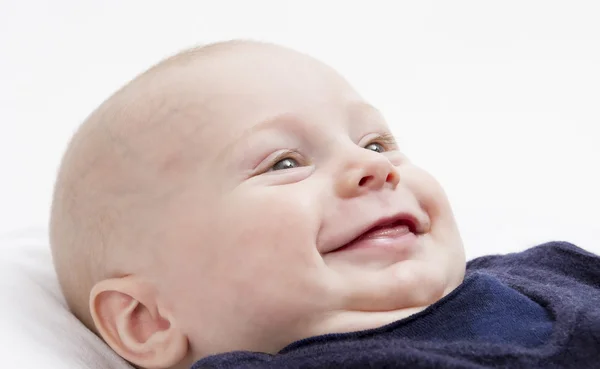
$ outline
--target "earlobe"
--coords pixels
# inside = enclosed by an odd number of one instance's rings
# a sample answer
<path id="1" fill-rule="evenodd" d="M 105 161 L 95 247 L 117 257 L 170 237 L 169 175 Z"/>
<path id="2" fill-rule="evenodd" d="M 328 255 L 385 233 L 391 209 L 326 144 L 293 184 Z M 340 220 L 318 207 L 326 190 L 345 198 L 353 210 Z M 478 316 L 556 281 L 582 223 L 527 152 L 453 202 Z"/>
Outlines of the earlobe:
<path id="1" fill-rule="evenodd" d="M 178 327 L 174 318 L 169 312 L 162 309 L 156 295 L 150 286 L 134 276 L 127 276 L 119 278 L 107 279 L 96 284 L 93 288 L 90 295 L 90 312 L 99 333 L 108 345 L 121 356 L 133 364 L 149 369 L 169 368 L 182 361 L 188 353 L 188 343 L 187 338 Z"/>

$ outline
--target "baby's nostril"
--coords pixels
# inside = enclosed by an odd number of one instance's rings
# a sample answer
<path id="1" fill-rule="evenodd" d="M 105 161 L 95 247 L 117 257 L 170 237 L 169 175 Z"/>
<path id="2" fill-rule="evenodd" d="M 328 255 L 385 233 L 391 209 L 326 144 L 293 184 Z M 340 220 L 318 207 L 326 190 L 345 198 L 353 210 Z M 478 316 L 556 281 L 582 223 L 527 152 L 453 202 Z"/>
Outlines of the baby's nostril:
<path id="1" fill-rule="evenodd" d="M 366 176 L 362 178 L 361 179 L 359 182 L 359 186 L 363 186 L 367 184 L 369 181 L 373 179 L 373 176 Z"/>
<path id="2" fill-rule="evenodd" d="M 386 178 L 386 182 L 390 182 L 392 181 L 394 176 L 393 175 L 391 172 Z"/>

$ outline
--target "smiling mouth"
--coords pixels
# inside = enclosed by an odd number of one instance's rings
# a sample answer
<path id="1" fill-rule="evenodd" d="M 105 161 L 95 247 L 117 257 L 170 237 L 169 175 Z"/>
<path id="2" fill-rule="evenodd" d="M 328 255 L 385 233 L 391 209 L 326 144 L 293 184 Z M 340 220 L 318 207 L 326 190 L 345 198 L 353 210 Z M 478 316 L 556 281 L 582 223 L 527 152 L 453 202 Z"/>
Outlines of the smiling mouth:
<path id="1" fill-rule="evenodd" d="M 407 220 L 397 220 L 389 223 L 375 226 L 365 232 L 358 237 L 354 240 L 349 243 L 351 243 L 366 239 L 386 238 L 397 237 L 410 233 L 416 233 L 415 226 L 411 221 Z"/>
<path id="2" fill-rule="evenodd" d="M 363 232 L 358 236 L 349 242 L 331 251 L 332 252 L 337 252 L 366 245 L 375 243 L 376 244 L 383 242 L 387 244 L 390 241 L 404 239 L 408 236 L 414 237 L 420 235 L 416 221 L 408 217 L 406 218 L 398 218 L 390 220 L 382 221 Z"/>

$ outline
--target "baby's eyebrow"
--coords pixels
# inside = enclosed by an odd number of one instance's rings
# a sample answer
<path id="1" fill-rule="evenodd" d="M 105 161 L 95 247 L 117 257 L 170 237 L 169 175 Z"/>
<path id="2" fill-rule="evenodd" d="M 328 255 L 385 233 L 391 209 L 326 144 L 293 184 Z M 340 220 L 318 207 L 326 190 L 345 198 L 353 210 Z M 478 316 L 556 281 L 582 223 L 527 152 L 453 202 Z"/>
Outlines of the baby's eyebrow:
<path id="1" fill-rule="evenodd" d="M 291 131 L 299 134 L 306 126 L 302 123 L 302 118 L 295 114 L 286 112 L 274 115 L 265 119 L 251 127 L 247 128 L 233 141 L 238 142 L 260 131 L 275 128 L 287 131 Z M 383 118 L 381 112 L 373 106 L 364 101 L 352 101 L 347 104 L 346 109 L 349 118 L 348 121 L 352 122 L 356 120 L 356 116 L 374 115 L 379 118 Z"/>
<path id="2" fill-rule="evenodd" d="M 288 112 L 284 112 L 271 116 L 244 130 L 228 144 L 222 150 L 216 158 L 221 159 L 230 153 L 232 149 L 245 141 L 258 132 L 274 129 L 291 132 L 296 135 L 307 137 L 310 136 L 310 132 L 305 132 L 309 129 L 306 124 L 302 124 L 302 117 L 296 114 Z M 384 121 L 382 115 L 378 109 L 364 101 L 351 101 L 346 106 L 346 110 L 349 124 L 353 126 L 353 122 L 364 122 L 364 116 L 376 116 L 378 120 Z"/>
<path id="3" fill-rule="evenodd" d="M 228 144 L 224 147 L 217 157 L 220 159 L 226 156 L 231 152 L 233 148 L 239 145 L 258 132 L 274 129 L 278 129 L 284 131 L 290 131 L 300 135 L 303 128 L 301 122 L 301 118 L 294 114 L 290 113 L 280 113 L 267 118 L 252 126 L 244 130 Z"/>
<path id="4" fill-rule="evenodd" d="M 260 122 L 248 128 L 241 133 L 236 140 L 237 141 L 242 140 L 260 131 L 277 128 L 282 130 L 297 131 L 301 130 L 302 122 L 301 118 L 291 113 L 280 113 L 263 120 Z"/>

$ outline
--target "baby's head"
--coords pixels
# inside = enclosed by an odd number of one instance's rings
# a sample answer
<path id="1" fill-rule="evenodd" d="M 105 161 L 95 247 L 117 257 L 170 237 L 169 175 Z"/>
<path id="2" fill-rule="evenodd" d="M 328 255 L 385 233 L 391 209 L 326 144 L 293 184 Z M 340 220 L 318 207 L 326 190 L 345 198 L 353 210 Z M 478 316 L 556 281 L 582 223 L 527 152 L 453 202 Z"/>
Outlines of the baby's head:
<path id="1" fill-rule="evenodd" d="M 439 300 L 462 282 L 466 266 L 462 243 L 449 203 L 440 185 L 428 174 L 411 163 L 396 146 L 384 118 L 330 68 L 305 55 L 273 45 L 250 42 L 226 42 L 184 52 L 148 70 L 115 94 L 92 114 L 75 135 L 64 158 L 57 180 L 51 219 L 51 241 L 56 270 L 69 306 L 79 319 L 98 334 L 122 357 L 143 368 L 180 368 L 210 354 L 238 350 L 274 353 L 293 341 L 314 335 L 374 328 L 408 316 Z"/>

